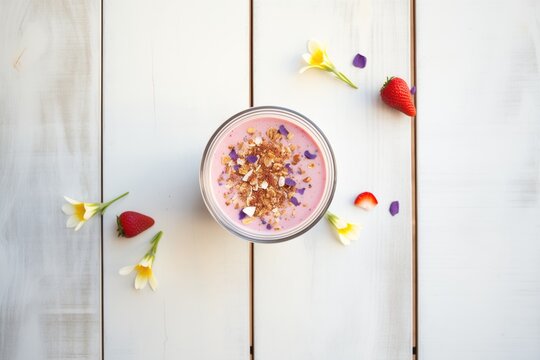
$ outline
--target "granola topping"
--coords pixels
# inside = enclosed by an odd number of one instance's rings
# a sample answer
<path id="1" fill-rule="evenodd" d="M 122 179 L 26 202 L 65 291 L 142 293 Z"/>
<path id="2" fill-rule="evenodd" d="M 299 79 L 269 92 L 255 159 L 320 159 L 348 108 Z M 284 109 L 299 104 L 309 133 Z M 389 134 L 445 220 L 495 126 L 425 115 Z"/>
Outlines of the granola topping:
<path id="1" fill-rule="evenodd" d="M 279 220 L 294 218 L 297 206 L 308 206 L 301 198 L 305 191 L 311 187 L 306 188 L 305 184 L 311 182 L 311 177 L 305 177 L 302 165 L 311 169 L 315 166 L 312 160 L 317 155 L 292 143 L 293 135 L 283 124 L 279 128 L 271 127 L 263 130 L 254 128 L 248 128 L 242 142 L 229 145 L 227 152 L 221 159 L 223 170 L 217 181 L 220 185 L 224 185 L 226 190 L 223 195 L 226 206 L 231 206 L 239 211 L 238 220 L 246 225 L 257 220 L 269 230 L 281 230 L 283 226 Z"/>

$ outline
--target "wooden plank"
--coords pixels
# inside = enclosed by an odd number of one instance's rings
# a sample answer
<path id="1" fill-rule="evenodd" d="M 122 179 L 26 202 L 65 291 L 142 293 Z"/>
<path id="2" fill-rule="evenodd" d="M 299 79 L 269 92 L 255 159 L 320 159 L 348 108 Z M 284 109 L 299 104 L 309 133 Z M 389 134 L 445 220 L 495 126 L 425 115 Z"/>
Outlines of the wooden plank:
<path id="1" fill-rule="evenodd" d="M 61 211 L 64 194 L 79 199 L 100 201 L 100 2 L 91 0 L 74 2 L 51 2 L 6 0 L 0 2 L 0 122 L 0 261 L 0 359 L 99 359 L 101 354 L 100 222 L 96 218 L 77 233 L 65 227 L 66 217 Z"/>
<path id="2" fill-rule="evenodd" d="M 540 268 L 538 261 L 540 254 L 540 102 L 539 40 L 540 28 L 540 8 L 537 3 L 528 1 L 432 1 L 418 0 L 417 4 L 419 117 L 418 127 L 419 251 L 419 330 L 420 358 L 425 359 L 538 359 L 540 352 Z"/>
<path id="3" fill-rule="evenodd" d="M 204 205 L 199 191 L 198 172 L 204 146 L 215 129 L 231 115 L 249 106 L 249 23 L 248 4 L 244 1 L 154 1 L 106 1 L 104 12 L 104 191 L 107 199 L 127 190 L 132 192 L 115 210 L 134 210 L 149 214 L 156 219 L 156 225 L 149 231 L 133 239 L 118 239 L 115 235 L 115 213 L 111 212 L 104 220 L 104 274 L 105 358 L 110 359 L 248 359 L 249 352 L 249 244 L 230 235 L 213 220 Z M 133 277 L 128 278 L 117 275 L 120 267 L 137 262 L 145 253 L 150 239 L 159 229 L 164 231 L 154 268 L 161 288 L 154 294 L 149 288 L 139 292 L 133 289 Z"/>
<path id="4" fill-rule="evenodd" d="M 398 75 L 407 79 L 410 74 L 409 1 L 330 1 L 324 2 L 271 0 L 254 2 L 254 85 L 255 105 L 280 105 L 299 111 L 314 120 L 325 132 L 334 148 L 338 165 L 338 188 L 331 208 L 334 212 L 365 225 L 360 240 L 346 248 L 337 242 L 327 223 L 323 221 L 303 237 L 282 244 L 255 246 L 255 358 L 259 360 L 282 359 L 408 359 L 411 355 L 411 153 L 411 122 L 409 118 L 383 106 L 379 99 L 379 90 L 388 75 Z M 314 36 L 329 45 L 329 54 L 338 67 L 360 86 L 357 92 L 323 72 L 311 71 L 298 75 L 307 40 Z M 381 201 L 379 207 L 368 213 L 352 206 L 353 198 L 361 191 L 373 191 Z M 352 67 L 352 58 L 359 51 L 368 57 L 368 66 L 362 70 Z M 400 200 L 401 212 L 396 218 L 389 215 L 388 208 L 392 200 Z"/>

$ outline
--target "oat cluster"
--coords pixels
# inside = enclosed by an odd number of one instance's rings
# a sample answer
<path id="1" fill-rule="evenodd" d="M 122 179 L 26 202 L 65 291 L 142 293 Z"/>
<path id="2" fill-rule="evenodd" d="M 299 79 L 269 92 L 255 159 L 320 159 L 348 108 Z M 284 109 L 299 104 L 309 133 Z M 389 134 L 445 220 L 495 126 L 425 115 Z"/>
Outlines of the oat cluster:
<path id="1" fill-rule="evenodd" d="M 303 195 L 305 190 L 310 188 L 311 178 L 305 175 L 302 165 L 303 161 L 309 161 L 291 141 L 294 135 L 282 125 L 278 129 L 271 127 L 263 133 L 253 128 L 248 129 L 243 141 L 229 146 L 230 153 L 221 159 L 224 169 L 217 182 L 228 190 L 224 193 L 225 204 L 239 210 L 239 218 L 245 225 L 259 219 L 267 229 L 281 230 L 280 219 L 287 219 L 295 216 L 295 207 L 307 205 L 298 200 L 297 196 Z M 311 163 L 307 165 L 311 168 L 315 165 Z M 310 154 L 313 159 L 316 155 Z"/>

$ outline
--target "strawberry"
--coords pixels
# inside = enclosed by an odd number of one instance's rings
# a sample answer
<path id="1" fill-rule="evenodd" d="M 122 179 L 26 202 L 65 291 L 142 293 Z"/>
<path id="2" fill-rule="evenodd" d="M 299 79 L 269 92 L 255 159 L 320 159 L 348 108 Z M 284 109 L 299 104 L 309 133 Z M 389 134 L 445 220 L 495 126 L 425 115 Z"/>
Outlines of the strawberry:
<path id="1" fill-rule="evenodd" d="M 411 95 L 409 87 L 406 82 L 402 79 L 397 77 L 389 77 L 383 86 L 380 91 L 381 97 L 384 103 L 400 111 L 409 116 L 416 116 L 416 111 L 415 106 Z"/>
<path id="2" fill-rule="evenodd" d="M 150 217 L 133 211 L 127 211 L 117 216 L 118 236 L 123 236 L 127 238 L 133 237 L 141 233 L 149 228 L 154 224 L 154 220 Z"/>
<path id="3" fill-rule="evenodd" d="M 370 210 L 377 206 L 378 202 L 376 198 L 372 193 L 368 192 L 363 192 L 357 196 L 354 202 L 355 206 L 362 208 L 366 210 Z"/>

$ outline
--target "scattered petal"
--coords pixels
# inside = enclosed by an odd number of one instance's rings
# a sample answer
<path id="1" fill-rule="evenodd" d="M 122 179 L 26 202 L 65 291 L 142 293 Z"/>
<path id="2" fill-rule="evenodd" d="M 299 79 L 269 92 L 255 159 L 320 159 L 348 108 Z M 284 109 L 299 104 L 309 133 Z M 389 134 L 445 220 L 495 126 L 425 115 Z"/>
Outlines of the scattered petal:
<path id="1" fill-rule="evenodd" d="M 291 165 L 292 164 L 288 163 L 286 165 L 285 163 L 285 168 L 287 169 L 289 174 L 292 174 L 293 172 L 293 168 L 292 170 Z"/>
<path id="2" fill-rule="evenodd" d="M 233 161 L 236 161 L 238 159 L 238 155 L 235 150 L 234 148 L 230 151 L 229 156 Z"/>
<path id="3" fill-rule="evenodd" d="M 299 195 L 303 195 L 306 189 L 307 188 L 303 188 L 299 189 L 296 189 L 296 193 L 301 194 Z"/>
<path id="4" fill-rule="evenodd" d="M 358 207 L 362 208 L 366 210 L 370 210 L 377 206 L 378 202 L 376 198 L 372 193 L 368 192 L 363 192 L 357 196 L 354 202 L 354 205 Z"/>
<path id="5" fill-rule="evenodd" d="M 399 201 L 394 201 L 390 204 L 389 211 L 392 216 L 394 216 L 399 213 Z"/>
<path id="6" fill-rule="evenodd" d="M 267 224 L 266 227 L 267 230 L 271 230 L 272 229 L 272 225 L 271 224 Z"/>
<path id="7" fill-rule="evenodd" d="M 280 125 L 278 130 L 281 135 L 286 136 L 290 133 L 289 132 L 285 127 L 284 125 Z"/>
<path id="8" fill-rule="evenodd" d="M 238 215 L 239 220 L 242 220 L 247 216 L 246 213 L 245 213 L 242 211 L 240 211 L 239 213 L 239 217 Z"/>
<path id="9" fill-rule="evenodd" d="M 417 94 L 416 93 L 416 86 L 412 86 L 410 90 L 410 93 L 413 95 Z"/>
<path id="10" fill-rule="evenodd" d="M 358 53 L 359 54 L 356 54 L 353 60 L 353 65 L 356 67 L 361 68 L 365 68 L 367 62 L 367 58 L 364 56 Z"/>
<path id="11" fill-rule="evenodd" d="M 284 182 L 287 186 L 293 187 L 297 184 L 296 183 L 293 179 L 289 178 L 286 178 Z"/>
<path id="12" fill-rule="evenodd" d="M 313 153 L 314 154 L 310 153 L 307 149 L 304 153 L 304 155 L 306 158 L 311 160 L 316 158 L 317 156 L 317 155 Z"/>
<path id="13" fill-rule="evenodd" d="M 258 158 L 256 155 L 250 155 L 246 157 L 246 159 L 249 163 L 253 163 L 257 162 Z"/>
<path id="14" fill-rule="evenodd" d="M 237 171 L 240 169 L 240 165 L 236 164 L 238 165 L 234 165 L 233 168 L 236 172 Z"/>
<path id="15" fill-rule="evenodd" d="M 300 203 L 296 197 L 292 197 L 291 196 L 290 201 L 293 205 L 298 206 L 300 205 Z"/>

